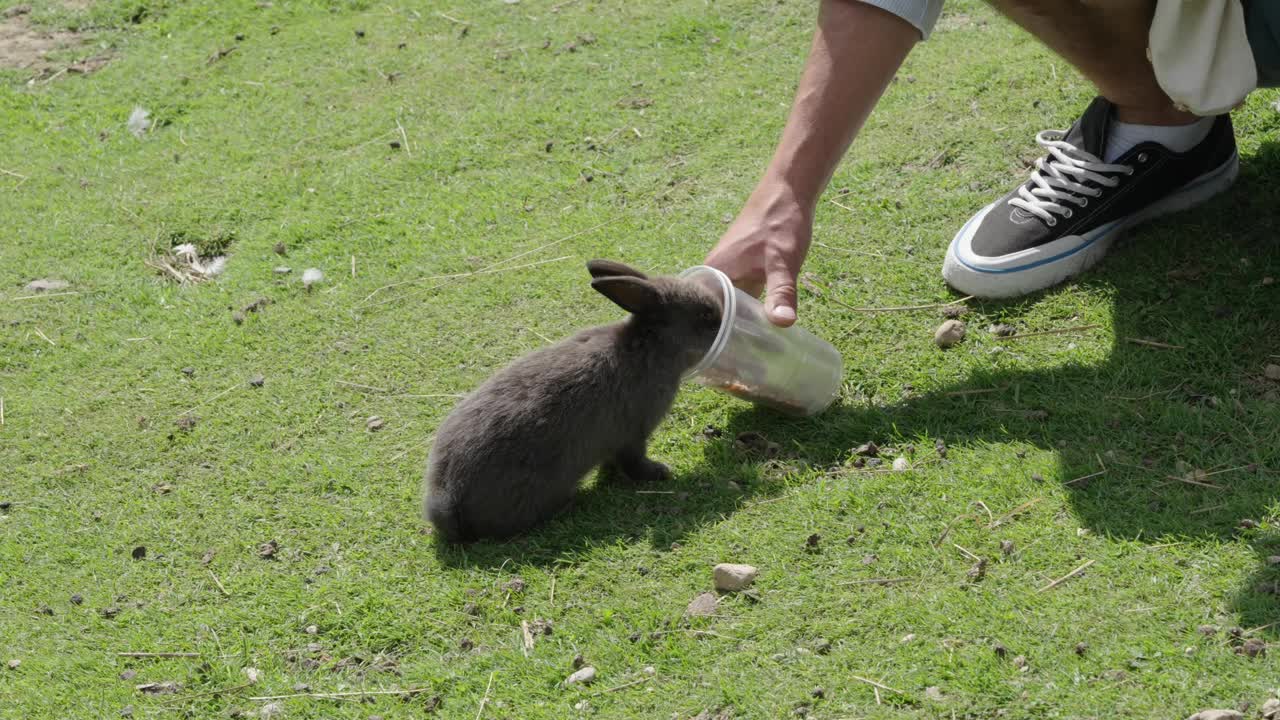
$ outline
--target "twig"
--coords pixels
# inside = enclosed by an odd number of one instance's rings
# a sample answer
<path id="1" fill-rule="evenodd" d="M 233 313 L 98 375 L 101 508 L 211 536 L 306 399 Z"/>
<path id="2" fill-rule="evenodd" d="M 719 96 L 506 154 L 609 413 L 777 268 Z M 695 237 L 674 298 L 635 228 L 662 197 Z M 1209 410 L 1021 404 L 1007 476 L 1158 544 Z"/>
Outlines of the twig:
<path id="1" fill-rule="evenodd" d="M 651 678 L 647 677 L 643 677 L 638 679 L 621 685 L 606 689 L 596 694 L 602 694 L 614 692 L 641 684 L 650 680 Z"/>
<path id="2" fill-rule="evenodd" d="M 1225 473 L 1248 469 L 1252 465 L 1244 465 L 1246 466 L 1241 466 L 1229 468 L 1218 470 L 1211 472 L 1207 473 L 1202 477 L 1208 477 Z"/>
<path id="3" fill-rule="evenodd" d="M 876 688 L 895 693 L 905 697 L 908 695 L 902 691 L 893 688 L 869 679 L 854 675 L 848 675 L 853 679 L 870 685 Z"/>
<path id="4" fill-rule="evenodd" d="M 38 328 L 33 328 L 37 335 L 38 335 L 52 346 L 56 347 L 56 343 L 49 338 Z"/>
<path id="5" fill-rule="evenodd" d="M 25 180 L 29 179 L 28 176 L 23 175 L 6 169 L 0 168 L 0 173 Z"/>
<path id="6" fill-rule="evenodd" d="M 32 299 L 47 298 L 81 294 L 77 291 L 66 291 L 68 292 L 50 293 L 40 293 L 32 295 L 19 296 L 9 299 L 13 301 L 29 300 Z"/>
<path id="7" fill-rule="evenodd" d="M 356 256 L 352 254 L 351 259 L 351 276 L 353 279 L 356 278 Z"/>
<path id="8" fill-rule="evenodd" d="M 1135 344 L 1164 349 L 1168 349 L 1181 350 L 1186 348 L 1183 346 L 1170 344 L 1154 341 L 1136 338 L 1127 338 L 1127 341 Z"/>
<path id="9" fill-rule="evenodd" d="M 208 570 L 211 577 L 219 589 L 224 595 L 229 597 L 231 594 L 223 585 L 217 576 L 213 572 L 212 570 Z"/>
<path id="10" fill-rule="evenodd" d="M 986 529 L 993 529 L 1000 526 L 1005 522 L 1022 513 L 1029 509 L 1042 500 L 1042 498 L 1034 498 L 1013 509 L 988 525 Z"/>
<path id="11" fill-rule="evenodd" d="M 1224 508 L 1228 506 L 1226 503 L 1217 505 L 1206 507 L 1191 511 L 1189 514 L 1200 514 L 1205 513 Z"/>
<path id="12" fill-rule="evenodd" d="M 358 697 L 380 695 L 413 695 L 429 691 L 431 688 L 418 688 L 406 690 L 353 691 L 326 693 L 299 693 L 282 695 L 249 697 L 248 700 L 259 701 L 285 699 L 303 697 L 326 698 Z"/>
<path id="13" fill-rule="evenodd" d="M 675 494 L 675 491 L 657 491 L 637 490 L 635 494 L 655 494 L 668 495 Z"/>
<path id="14" fill-rule="evenodd" d="M 1093 564 L 1096 560 L 1089 560 L 1077 568 L 1066 575 L 1056 580 L 1041 588 L 1038 592 L 1044 592 L 1055 588 L 1064 582 L 1078 575 Z"/>
<path id="15" fill-rule="evenodd" d="M 982 559 L 974 553 L 959 545 L 954 543 L 952 543 L 955 548 L 968 557 L 976 562 Z"/>
<path id="16" fill-rule="evenodd" d="M 988 517 L 990 523 L 994 523 L 994 517 L 987 505 L 982 501 L 978 500 L 975 504 L 979 506 L 987 513 Z"/>
<path id="17" fill-rule="evenodd" d="M 470 26 L 472 23 L 462 20 L 458 19 L 447 14 L 439 11 L 435 14 L 453 23 L 465 26 Z"/>
<path id="18" fill-rule="evenodd" d="M 402 139 L 404 148 L 406 152 L 406 156 L 411 157 L 412 153 L 411 152 L 410 144 L 407 138 L 407 134 L 400 122 L 398 118 L 396 120 L 396 124 Z"/>
<path id="19" fill-rule="evenodd" d="M 1167 479 L 1181 482 L 1192 485 L 1218 490 L 1223 490 L 1224 488 L 1220 486 L 1185 477 L 1171 476 L 1166 476 Z"/>
<path id="20" fill-rule="evenodd" d="M 1106 473 L 1106 469 L 1073 479 L 1064 483 L 1064 486 L 1068 486 L 1083 482 Z"/>
<path id="21" fill-rule="evenodd" d="M 893 312 L 932 309 L 947 307 L 963 303 L 975 297 L 971 295 L 950 302 L 907 306 L 881 307 L 851 307 L 854 311 L 861 312 L 873 313 L 882 312 Z"/>
<path id="22" fill-rule="evenodd" d="M 550 591 L 549 605 L 554 608 L 556 578 L 556 577 L 553 573 L 551 580 Z"/>
<path id="23" fill-rule="evenodd" d="M 882 705 L 882 701 L 878 687 L 873 687 L 873 691 L 875 699 L 877 705 Z"/>
<path id="24" fill-rule="evenodd" d="M 237 383 L 181 413 L 177 417 L 188 415 L 195 410 L 223 396 L 241 386 L 242 382 L 237 382 Z"/>
<path id="25" fill-rule="evenodd" d="M 482 715 L 489 698 L 490 693 L 496 671 L 492 671 L 484 695 L 480 703 L 476 718 L 478 720 Z"/>
<path id="26" fill-rule="evenodd" d="M 950 391 L 944 394 L 947 397 L 957 397 L 998 392 L 1004 388 L 985 388 L 983 389 L 975 389 L 954 391 Z"/>
<path id="27" fill-rule="evenodd" d="M 3 397 L 0 397 L 0 426 L 4 426 L 4 401 Z"/>
<path id="28" fill-rule="evenodd" d="M 857 212 L 852 208 L 847 206 L 837 201 L 833 198 L 827 200 L 833 204 L 840 208 L 850 212 Z"/>
<path id="29" fill-rule="evenodd" d="M 912 581 L 917 578 L 912 577 L 900 577 L 896 578 L 876 578 L 847 581 L 838 583 L 838 586 L 850 586 L 870 584 L 876 584 L 884 586 Z"/>
<path id="30" fill-rule="evenodd" d="M 390 390 L 375 387 L 338 379 L 335 382 L 342 385 L 373 392 L 386 393 L 390 392 Z"/>
<path id="31" fill-rule="evenodd" d="M 119 657 L 140 658 L 192 658 L 201 657 L 200 653 L 182 652 L 136 652 L 131 651 L 127 652 L 119 652 L 115 654 Z"/>
<path id="32" fill-rule="evenodd" d="M 973 516 L 967 514 L 963 514 L 954 518 L 947 524 L 942 533 L 932 544 L 934 548 L 937 548 L 946 538 L 957 521 Z"/>
<path id="33" fill-rule="evenodd" d="M 534 648 L 534 639 L 526 620 L 521 620 L 521 629 L 523 637 L 523 650 L 525 657 L 528 657 Z"/>
<path id="34" fill-rule="evenodd" d="M 1079 332 L 1095 329 L 1102 326 L 1096 324 L 1092 324 L 1055 330 L 1041 331 L 1027 333 L 1023 333 L 1007 336 L 997 337 L 996 341 L 1006 341 L 1017 340 L 1032 337 L 1063 334 Z"/>

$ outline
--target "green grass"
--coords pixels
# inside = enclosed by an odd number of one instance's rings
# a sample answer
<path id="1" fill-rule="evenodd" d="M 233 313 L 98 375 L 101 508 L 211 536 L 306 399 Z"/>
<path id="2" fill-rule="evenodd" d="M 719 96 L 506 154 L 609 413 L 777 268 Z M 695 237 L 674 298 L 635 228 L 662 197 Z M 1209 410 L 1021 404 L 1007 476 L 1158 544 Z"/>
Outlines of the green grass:
<path id="1" fill-rule="evenodd" d="M 1205 707 L 1259 706 L 1275 683 L 1278 653 L 1251 660 L 1236 653 L 1224 630 L 1280 621 L 1268 556 L 1280 554 L 1280 405 L 1261 368 L 1280 353 L 1280 270 L 1280 116 L 1260 91 L 1235 116 L 1244 163 L 1237 190 L 1198 210 L 1146 227 L 1078 283 L 1017 303 L 971 305 L 969 339 L 947 353 L 931 345 L 938 311 L 857 315 L 820 297 L 802 296 L 802 322 L 843 351 L 847 382 L 839 405 L 813 421 L 782 419 L 703 389 L 685 390 L 651 446 L 677 473 L 660 495 L 592 485 L 577 510 L 518 542 L 441 551 L 418 519 L 420 477 L 432 432 L 460 394 L 521 353 L 618 312 L 588 287 L 583 261 L 601 255 L 665 273 L 698 263 L 751 188 L 779 133 L 813 24 L 814 3 L 680 0 L 423 4 L 358 2 L 103 2 L 75 11 L 37 1 L 34 21 L 86 31 L 116 59 L 99 73 L 30 86 L 14 71 L 0 82 L 0 167 L 27 179 L 0 173 L 0 502 L 0 658 L 1 717 L 199 717 L 253 711 L 302 682 L 316 692 L 428 688 L 415 698 L 283 699 L 285 718 L 423 717 L 474 718 L 686 718 L 721 707 L 737 718 L 782 718 L 805 705 L 813 718 L 1179 718 Z M 1023 175 L 1036 130 L 1067 126 L 1091 94 L 1071 69 L 977 2 L 956 0 L 937 34 L 914 53 L 834 180 L 820 211 L 809 265 L 849 305 L 881 306 L 950 301 L 937 269 L 956 226 Z M 182 240 L 228 248 L 229 269 L 218 281 L 179 288 L 144 264 L 152 250 Z M 714 618 L 685 623 L 681 613 L 722 560 L 759 566 L 758 597 L 725 596 Z M 851 449 L 870 439 L 909 454 L 913 469 L 899 474 L 855 469 Z M 558 241 L 521 259 L 539 266 L 438 284 L 419 278 L 471 270 Z M 732 438 L 752 429 L 783 446 L 771 462 L 739 453 Z M 998 342 L 985 328 L 1000 321 L 1028 332 L 1097 324 L 1095 330 Z M 77 294 L 18 301 L 30 279 L 65 278 Z M 561 689 L 576 653 L 600 671 L 591 689 Z M 526 658 L 518 625 L 538 618 L 555 626 Z M 124 129 L 133 106 L 149 108 L 158 126 L 139 140 Z M 1168 480 L 1192 467 L 1215 472 L 1208 480 L 1217 490 Z M 264 295 L 274 302 L 237 326 L 230 312 Z M 200 652 L 200 658 L 124 659 L 124 651 Z M 305 267 L 323 268 L 327 281 L 308 294 L 297 279 Z M 958 546 L 992 560 L 978 583 Z M 177 694 L 144 695 L 137 683 L 180 682 Z M 1087 572 L 1049 592 L 1037 590 L 1089 560 Z M 875 577 L 910 578 L 897 585 L 849 584 Z M 189 432 L 175 423 L 188 410 L 200 419 Z M 880 694 L 855 675 L 903 691 Z M 990 519 L 1026 509 L 992 530 Z"/>

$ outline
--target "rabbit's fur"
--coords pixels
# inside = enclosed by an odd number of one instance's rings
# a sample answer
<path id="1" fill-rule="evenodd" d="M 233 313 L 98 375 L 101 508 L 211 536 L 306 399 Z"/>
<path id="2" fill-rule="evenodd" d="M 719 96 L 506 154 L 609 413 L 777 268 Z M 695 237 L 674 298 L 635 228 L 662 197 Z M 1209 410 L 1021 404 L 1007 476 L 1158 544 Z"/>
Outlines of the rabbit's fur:
<path id="1" fill-rule="evenodd" d="M 721 298 L 700 285 L 673 277 L 651 278 L 620 263 L 595 260 L 588 263 L 592 287 L 632 314 L 626 321 L 587 329 L 556 344 L 531 352 L 495 374 L 461 401 L 438 429 L 426 471 L 424 515 L 444 540 L 452 543 L 509 538 L 541 524 L 570 504 L 584 475 L 599 465 L 636 483 L 668 478 L 667 467 L 646 457 L 647 439 L 671 407 L 684 374 L 703 357 L 715 340 L 721 321 Z"/>

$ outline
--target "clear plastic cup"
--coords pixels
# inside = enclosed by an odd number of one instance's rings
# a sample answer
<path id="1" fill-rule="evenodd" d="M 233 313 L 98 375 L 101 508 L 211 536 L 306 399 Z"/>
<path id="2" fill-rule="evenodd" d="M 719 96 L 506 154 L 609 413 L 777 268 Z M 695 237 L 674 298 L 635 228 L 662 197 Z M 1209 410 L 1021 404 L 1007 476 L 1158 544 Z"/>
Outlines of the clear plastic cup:
<path id="1" fill-rule="evenodd" d="M 771 324 L 760 301 L 735 287 L 723 272 L 708 266 L 696 266 L 681 272 L 681 277 L 703 285 L 723 298 L 722 323 L 717 337 L 704 358 L 686 374 L 685 379 L 719 390 L 744 400 L 796 416 L 810 416 L 825 410 L 839 394 L 842 378 L 842 357 L 832 345 L 798 326 L 783 328 Z"/>

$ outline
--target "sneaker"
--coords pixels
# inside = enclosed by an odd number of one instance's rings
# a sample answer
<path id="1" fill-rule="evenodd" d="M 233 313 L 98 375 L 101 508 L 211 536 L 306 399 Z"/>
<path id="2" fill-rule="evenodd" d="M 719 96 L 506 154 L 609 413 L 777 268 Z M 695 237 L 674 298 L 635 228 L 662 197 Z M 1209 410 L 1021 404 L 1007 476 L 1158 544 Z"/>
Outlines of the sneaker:
<path id="1" fill-rule="evenodd" d="M 1049 153 L 1038 161 L 1028 182 L 978 212 L 958 231 L 948 250 L 941 274 L 954 289 L 982 298 L 1013 297 L 1051 287 L 1093 266 L 1103 257 L 1123 230 L 1155 217 L 1196 206 L 1231 186 L 1238 172 L 1238 157 L 1232 125 L 1228 114 L 1217 117 L 1204 141 L 1185 153 L 1174 152 L 1155 142 L 1139 143 L 1109 164 L 1101 161 L 1114 106 L 1103 98 L 1096 98 L 1069 131 L 1042 131 L 1036 139 Z"/>

